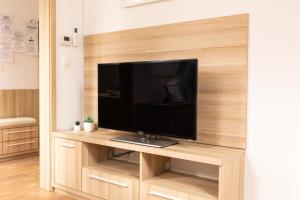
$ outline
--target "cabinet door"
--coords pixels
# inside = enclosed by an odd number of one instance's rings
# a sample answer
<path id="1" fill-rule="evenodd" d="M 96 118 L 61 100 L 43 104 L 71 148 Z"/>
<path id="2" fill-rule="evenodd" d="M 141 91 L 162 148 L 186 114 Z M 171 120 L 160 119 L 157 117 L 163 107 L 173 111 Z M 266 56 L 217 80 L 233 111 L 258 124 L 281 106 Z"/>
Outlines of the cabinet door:
<path id="1" fill-rule="evenodd" d="M 80 191 L 81 189 L 81 177 L 82 151 L 81 142 L 59 138 L 55 138 L 54 167 L 54 175 L 55 183 L 60 185 Z"/>

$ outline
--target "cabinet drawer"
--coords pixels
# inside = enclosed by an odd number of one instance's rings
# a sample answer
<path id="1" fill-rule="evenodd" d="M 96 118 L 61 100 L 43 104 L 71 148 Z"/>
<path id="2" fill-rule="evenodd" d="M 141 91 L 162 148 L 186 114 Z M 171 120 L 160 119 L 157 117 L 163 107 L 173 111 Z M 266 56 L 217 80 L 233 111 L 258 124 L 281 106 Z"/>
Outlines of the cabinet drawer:
<path id="1" fill-rule="evenodd" d="M 55 183 L 60 185 L 80 191 L 81 191 L 81 153 L 82 155 L 81 146 L 81 142 L 59 138 L 55 138 L 54 148 L 54 179 Z"/>
<path id="2" fill-rule="evenodd" d="M 39 137 L 39 126 L 34 126 L 32 127 L 31 128 L 31 137 Z"/>
<path id="3" fill-rule="evenodd" d="M 8 154 L 20 152 L 32 150 L 38 149 L 39 147 L 39 143 L 38 138 L 33 138 L 29 139 L 19 140 L 7 142 L 3 142 L 3 155 Z"/>
<path id="4" fill-rule="evenodd" d="M 6 141 L 11 141 L 23 139 L 27 139 L 31 138 L 38 137 L 38 127 L 36 126 L 34 127 L 23 127 L 19 128 L 7 129 L 3 130 L 3 141 L 8 142 Z"/>
<path id="5" fill-rule="evenodd" d="M 167 188 L 154 185 L 147 184 L 143 183 L 142 186 L 142 195 L 141 195 L 144 200 L 213 200 L 212 198 L 204 197 L 203 196 L 186 193 L 181 191 Z"/>
<path id="6" fill-rule="evenodd" d="M 83 168 L 82 175 L 82 191 L 91 195 L 93 195 L 103 199 L 110 200 L 131 200 L 136 199 L 134 193 L 134 185 L 133 180 L 115 176 L 107 173 L 105 173 L 87 168 Z"/>
<path id="7" fill-rule="evenodd" d="M 148 200 L 189 200 L 188 194 L 181 192 L 165 188 L 152 185 L 148 185 L 148 189 L 144 192 L 148 193 L 145 195 L 149 197 Z"/>

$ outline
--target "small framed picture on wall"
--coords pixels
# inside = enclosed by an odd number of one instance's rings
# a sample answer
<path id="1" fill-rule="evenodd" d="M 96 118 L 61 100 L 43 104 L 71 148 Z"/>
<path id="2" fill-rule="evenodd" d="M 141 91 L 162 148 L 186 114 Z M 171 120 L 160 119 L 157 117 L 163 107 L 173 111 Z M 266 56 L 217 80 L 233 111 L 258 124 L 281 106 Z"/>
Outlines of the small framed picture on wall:
<path id="1" fill-rule="evenodd" d="M 170 1 L 168 0 L 123 0 L 123 7 L 126 8 L 134 7 L 144 5 L 155 3 L 166 1 Z"/>

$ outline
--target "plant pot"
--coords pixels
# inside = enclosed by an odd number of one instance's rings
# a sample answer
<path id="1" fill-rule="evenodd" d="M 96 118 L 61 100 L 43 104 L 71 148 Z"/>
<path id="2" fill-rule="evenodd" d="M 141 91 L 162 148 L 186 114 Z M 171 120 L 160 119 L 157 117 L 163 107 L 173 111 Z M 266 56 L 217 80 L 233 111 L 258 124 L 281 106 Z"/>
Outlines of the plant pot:
<path id="1" fill-rule="evenodd" d="M 90 133 L 88 132 L 92 132 L 94 129 L 94 124 L 92 123 L 84 122 L 84 131 Z"/>
<path id="2" fill-rule="evenodd" d="M 74 132 L 80 132 L 81 128 L 81 126 L 79 125 L 74 125 L 73 129 L 74 127 Z"/>

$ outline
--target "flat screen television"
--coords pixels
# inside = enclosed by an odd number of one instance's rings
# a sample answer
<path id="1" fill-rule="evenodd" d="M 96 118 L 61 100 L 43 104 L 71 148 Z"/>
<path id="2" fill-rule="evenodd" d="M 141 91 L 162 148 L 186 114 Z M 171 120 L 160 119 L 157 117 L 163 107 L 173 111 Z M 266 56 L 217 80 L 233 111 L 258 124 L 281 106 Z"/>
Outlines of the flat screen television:
<path id="1" fill-rule="evenodd" d="M 197 88 L 197 69 L 198 65 L 196 59 L 187 59 L 185 60 L 155 61 L 147 62 L 134 62 L 122 63 L 98 64 L 98 124 L 100 128 L 104 128 L 149 134 L 150 135 L 157 135 L 196 140 Z"/>

